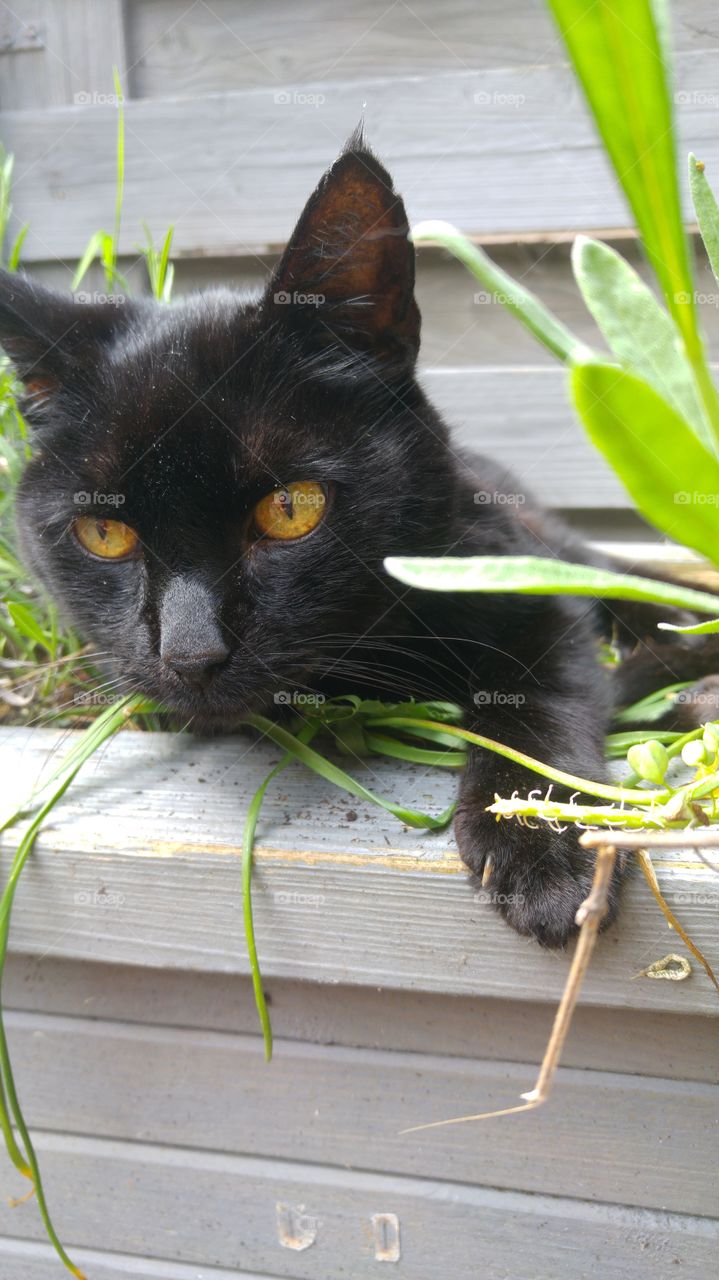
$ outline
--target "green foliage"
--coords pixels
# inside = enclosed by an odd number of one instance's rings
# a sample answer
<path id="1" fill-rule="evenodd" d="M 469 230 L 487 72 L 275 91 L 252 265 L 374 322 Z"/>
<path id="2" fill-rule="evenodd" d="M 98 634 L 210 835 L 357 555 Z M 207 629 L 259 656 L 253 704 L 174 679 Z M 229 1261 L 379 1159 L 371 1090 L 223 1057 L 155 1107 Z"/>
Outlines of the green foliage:
<path id="1" fill-rule="evenodd" d="M 683 343 L 712 432 L 715 448 L 719 445 L 719 399 L 708 369 L 696 312 L 690 251 L 683 225 L 668 67 L 666 34 L 657 23 L 656 5 L 650 0 L 548 0 L 610 160 L 632 210 L 646 250 Z"/>
<path id="2" fill-rule="evenodd" d="M 454 228 L 442 223 L 422 223 L 413 238 L 442 244 L 469 268 L 545 347 L 570 366 L 570 389 L 579 415 L 595 445 L 603 452 L 643 514 L 663 531 L 716 562 L 719 556 L 716 511 L 719 500 L 719 399 L 706 362 L 698 323 L 689 248 L 682 220 L 668 64 L 667 8 L 649 0 L 548 0 L 608 154 L 632 210 L 665 299 L 666 311 L 629 265 L 606 246 L 580 236 L 573 249 L 573 265 L 579 289 L 619 365 L 598 359 L 533 295 L 506 275 Z M 690 156 L 690 183 L 700 229 L 714 269 L 719 277 L 719 210 L 700 165 Z"/>
<path id="3" fill-rule="evenodd" d="M 461 261 L 494 298 L 499 301 L 556 357 L 568 363 L 594 358 L 594 353 L 580 340 L 529 290 L 496 265 L 482 249 L 471 242 L 449 223 L 440 221 L 425 221 L 412 228 L 412 238 L 415 243 L 430 242 L 445 248 Z"/>
<path id="4" fill-rule="evenodd" d="M 637 507 L 655 526 L 716 562 L 719 558 L 717 509 L 719 502 L 719 460 L 705 448 L 690 427 L 646 382 L 631 374 L 610 365 L 597 363 L 574 367 L 570 376 L 575 405 L 593 442 L 605 456 L 623 482 Z"/>
<path id="5" fill-rule="evenodd" d="M 503 556 L 448 557 L 443 558 L 419 557 L 390 557 L 385 560 L 386 571 L 407 586 L 440 591 L 466 591 L 585 595 L 597 598 L 637 600 L 713 613 L 719 608 L 719 597 L 677 584 L 550 559 L 530 556 L 507 557 Z"/>
<path id="6" fill-rule="evenodd" d="M 625 369 L 649 385 L 690 424 L 701 441 L 711 448 L 711 436 L 697 391 L 691 367 L 687 359 L 675 323 L 634 269 L 615 251 L 603 243 L 579 236 L 573 245 L 572 260 L 575 278 L 585 301 L 608 345 Z"/>
<path id="7" fill-rule="evenodd" d="M 12 178 L 14 166 L 14 156 L 8 155 L 0 144 L 0 266 L 12 271 L 17 269 L 24 240 L 28 230 L 28 224 L 24 224 L 18 232 L 15 239 L 10 247 L 6 260 L 4 254 L 5 244 L 10 218 L 12 212 L 11 197 Z"/>
<path id="8" fill-rule="evenodd" d="M 147 223 L 143 222 L 143 229 L 145 233 L 145 244 L 136 247 L 144 258 L 153 295 L 157 301 L 165 303 L 170 301 L 174 277 L 174 266 L 169 260 L 173 235 L 175 227 L 170 226 L 159 251 L 155 248 L 153 239 Z"/>
<path id="9" fill-rule="evenodd" d="M 706 178 L 703 163 L 697 160 L 695 154 L 689 153 L 689 179 L 691 194 L 700 232 L 715 278 L 719 284 L 719 207 Z"/>

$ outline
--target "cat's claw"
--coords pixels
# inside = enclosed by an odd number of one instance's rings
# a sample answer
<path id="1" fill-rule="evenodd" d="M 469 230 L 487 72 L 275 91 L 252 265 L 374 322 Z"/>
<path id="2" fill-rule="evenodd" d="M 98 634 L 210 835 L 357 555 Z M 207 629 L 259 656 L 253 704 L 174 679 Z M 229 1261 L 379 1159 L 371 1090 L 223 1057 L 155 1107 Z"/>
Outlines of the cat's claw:
<path id="1" fill-rule="evenodd" d="M 455 831 L 461 855 L 471 872 L 482 880 L 483 900 L 487 900 L 519 934 L 531 937 L 547 948 L 563 948 L 577 931 L 576 914 L 591 890 L 594 866 L 594 853 L 579 846 L 576 832 L 571 829 L 559 832 L 545 825 L 530 830 L 510 822 L 499 823 L 481 807 L 466 803 L 458 809 Z M 603 928 L 614 919 L 618 905 L 618 892 L 621 870 L 616 868 L 609 894 L 609 907 Z"/>

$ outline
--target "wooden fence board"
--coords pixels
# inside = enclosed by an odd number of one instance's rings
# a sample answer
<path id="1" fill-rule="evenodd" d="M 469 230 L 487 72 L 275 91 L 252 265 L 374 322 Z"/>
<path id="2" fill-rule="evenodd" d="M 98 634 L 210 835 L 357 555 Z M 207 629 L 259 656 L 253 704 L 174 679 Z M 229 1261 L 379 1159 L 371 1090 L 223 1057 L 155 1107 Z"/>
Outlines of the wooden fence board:
<path id="1" fill-rule="evenodd" d="M 714 1167 L 719 1129 L 719 1086 L 595 1071 L 560 1069 L 550 1104 L 517 1124 L 458 1125 L 416 1134 L 400 1132 L 413 1124 L 512 1106 L 534 1082 L 537 1064 L 457 1060 L 426 1053 L 405 1053 L 309 1045 L 276 1039 L 272 1065 L 265 1064 L 261 1037 L 19 1013 L 7 1016 L 9 1043 L 29 1125 L 44 1130 L 331 1165 L 689 1213 L 713 1214 L 717 1207 Z"/>
<path id="2" fill-rule="evenodd" d="M 12 929 L 15 950 L 152 966 L 246 973 L 239 895 L 240 832 L 249 799 L 279 752 L 243 737 L 194 741 L 189 735 L 125 733 L 113 741 L 53 813 L 19 887 Z M 420 835 L 339 792 L 294 767 L 269 791 L 259 831 L 254 892 L 259 943 L 266 975 L 544 1001 L 555 1001 L 566 979 L 568 957 L 515 936 L 468 886 L 450 834 Z M 628 883 L 622 920 L 603 937 L 585 985 L 584 1000 L 590 1004 L 718 1013 L 716 991 L 701 970 L 681 984 L 634 980 L 637 972 L 678 946 L 643 881 Z M 694 855 L 657 860 L 665 892 L 677 905 L 688 930 L 713 960 L 719 943 L 715 877 Z M 0 736 L 0 771 L 13 797 L 28 792 L 53 752 L 72 739 L 49 731 L 7 729 Z M 374 761 L 356 766 L 369 785 L 437 813 L 447 804 L 455 781 L 418 768 Z M 19 836 L 11 829 L 6 842 L 9 847 Z"/>
<path id="3" fill-rule="evenodd" d="M 537 1064 L 546 1046 L 554 1010 L 550 1004 L 410 991 L 343 986 L 268 978 L 265 983 L 271 1002 L 273 1028 L 277 1037 L 315 1043 L 419 1053 L 436 1044 L 444 1055 Z M 3 992 L 4 1007 L 22 1011 L 249 1034 L 257 1031 L 257 1015 L 250 980 L 246 975 L 163 970 L 62 959 L 51 952 L 43 958 L 13 954 L 6 961 Z M 562 1060 L 565 1066 L 712 1083 L 718 1082 L 717 1022 L 702 1015 L 582 1006 L 576 1010 Z"/>
<path id="4" fill-rule="evenodd" d="M 36 1143 L 57 1228 L 68 1244 L 180 1260 L 211 1267 L 248 1267 L 272 1276 L 306 1280 L 368 1280 L 378 1274 L 372 1215 L 393 1213 L 398 1221 L 402 1253 L 391 1274 L 411 1280 L 434 1280 L 448 1272 L 459 1280 L 521 1280 L 531 1259 L 531 1280 L 586 1280 L 599 1272 L 604 1280 L 667 1280 L 676 1274 L 696 1280 L 711 1273 L 719 1236 L 719 1224 L 704 1218 L 512 1192 L 309 1165 L 86 1138 L 38 1133 Z M 15 1211 L 0 1202 L 0 1230 L 17 1238 L 42 1239 L 42 1224 L 32 1201 Z M 294 1224 L 313 1242 L 300 1250 L 284 1245 Z M 13 1188 L 24 1190 L 17 1174 Z"/>
<path id="5" fill-rule="evenodd" d="M 624 202 L 587 118 L 579 90 L 566 67 L 537 66 L 527 71 L 504 70 L 427 75 L 208 95 L 201 98 L 169 98 L 129 101 L 126 105 L 126 168 L 122 250 L 131 253 L 143 218 L 159 234 L 171 220 L 175 226 L 175 251 L 181 254 L 244 255 L 284 243 L 310 191 L 365 111 L 368 139 L 389 164 L 412 219 L 445 218 L 478 237 L 626 227 L 631 224 Z M 111 222 L 115 188 L 115 109 L 107 105 L 84 105 L 64 108 L 3 113 L 0 126 L 6 146 L 19 157 L 13 200 L 16 220 L 31 222 L 24 252 L 26 261 L 77 258 L 97 226 L 99 210 Z M 719 50 L 677 58 L 682 148 L 691 146 L 710 167 L 719 162 L 715 122 Z"/>

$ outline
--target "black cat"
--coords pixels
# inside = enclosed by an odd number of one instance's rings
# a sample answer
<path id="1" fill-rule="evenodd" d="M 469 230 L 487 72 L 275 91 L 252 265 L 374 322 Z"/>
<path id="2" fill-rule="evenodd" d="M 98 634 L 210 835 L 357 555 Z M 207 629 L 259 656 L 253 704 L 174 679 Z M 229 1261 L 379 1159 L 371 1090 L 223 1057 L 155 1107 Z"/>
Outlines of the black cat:
<path id="1" fill-rule="evenodd" d="M 34 452 L 18 491 L 18 528 L 25 562 L 105 658 L 121 690 L 140 689 L 199 726 L 232 725 L 244 714 L 309 689 L 329 695 L 353 690 L 386 698 L 434 696 L 458 701 L 481 732 L 579 776 L 605 777 L 603 743 L 616 694 L 598 659 L 599 635 L 612 631 L 628 653 L 655 626 L 647 611 L 614 613 L 585 599 L 441 594 L 404 589 L 382 570 L 386 555 L 528 554 L 588 558 L 563 527 L 523 494 L 521 503 L 506 501 L 517 485 L 488 461 L 461 456 L 415 377 L 421 320 L 414 298 L 414 257 L 403 204 L 384 168 L 356 135 L 313 193 L 265 293 L 255 302 L 223 289 L 165 307 L 142 299 L 92 305 L 46 289 L 23 276 L 3 275 L 0 285 L 0 338 L 25 385 L 24 411 L 33 428 Z M 461 855 L 473 873 L 485 873 L 500 910 L 515 928 L 549 946 L 565 944 L 591 880 L 592 856 L 579 847 L 575 833 L 497 821 L 485 810 L 495 795 L 525 794 L 542 780 L 494 754 L 476 750 L 463 776 L 455 828 Z M 670 650 L 654 646 L 659 685 L 680 678 Z M 636 652 L 627 665 L 636 694 L 644 686 Z M 614 882 L 609 918 L 618 904 Z"/>

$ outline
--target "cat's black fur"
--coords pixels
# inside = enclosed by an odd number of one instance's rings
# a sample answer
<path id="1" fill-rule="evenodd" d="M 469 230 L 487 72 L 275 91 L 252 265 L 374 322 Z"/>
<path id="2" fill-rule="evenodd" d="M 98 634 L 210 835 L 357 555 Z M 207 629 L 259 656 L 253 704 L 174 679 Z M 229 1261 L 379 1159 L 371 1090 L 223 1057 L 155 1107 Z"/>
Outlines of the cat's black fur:
<path id="1" fill-rule="evenodd" d="M 387 698 L 432 696 L 459 701 L 480 732 L 579 776 L 605 777 L 603 741 L 616 695 L 597 658 L 600 633 L 611 631 L 611 612 L 583 599 L 434 593 L 401 588 L 382 568 L 386 555 L 528 554 L 588 558 L 563 527 L 540 510 L 507 475 L 486 460 L 461 457 L 414 375 L 420 321 L 413 293 L 415 263 L 403 206 L 382 166 L 357 136 L 321 180 L 264 295 L 255 301 L 223 289 L 163 307 L 147 301 L 83 304 L 18 276 L 3 275 L 0 287 L 0 337 L 26 386 L 24 410 L 34 430 L 34 453 L 20 486 L 16 509 L 25 562 L 105 658 L 107 670 L 201 726 L 230 725 L 250 711 L 274 707 L 277 694 L 364 692 Z M 475 874 L 492 858 L 488 890 L 511 925 L 547 945 L 563 945 L 590 884 L 591 859 L 574 834 L 498 821 L 485 811 L 495 794 L 527 793 L 543 781 L 495 754 L 476 751 L 461 781 L 456 833 L 463 859 Z M 277 485 L 310 478 L 327 485 L 327 514 L 312 533 L 295 543 L 257 541 L 249 524 L 253 505 Z M 92 558 L 71 532 L 77 514 L 120 518 L 140 534 L 142 553 L 120 563 Z M 618 636 L 629 651 L 652 625 L 642 611 L 619 618 Z M 668 647 L 658 660 L 667 684 L 675 676 Z M 120 507 L 107 506 L 106 495 L 120 495 Z"/>

